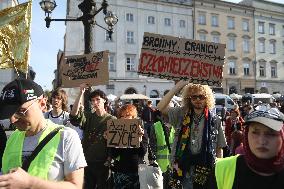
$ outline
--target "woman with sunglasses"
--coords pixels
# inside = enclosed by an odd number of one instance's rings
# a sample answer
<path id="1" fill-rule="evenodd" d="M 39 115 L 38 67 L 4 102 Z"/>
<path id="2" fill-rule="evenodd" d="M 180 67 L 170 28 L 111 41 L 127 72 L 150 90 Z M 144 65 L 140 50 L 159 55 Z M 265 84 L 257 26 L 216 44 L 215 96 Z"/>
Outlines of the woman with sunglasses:
<path id="1" fill-rule="evenodd" d="M 284 139 L 283 114 L 274 112 L 269 110 L 264 111 L 255 111 L 249 114 L 246 123 L 244 134 L 244 155 L 238 155 L 218 160 L 214 171 L 212 171 L 212 176 L 208 183 L 208 189 L 251 189 L 251 188 L 266 189 L 270 188 L 277 189 L 284 189 Z"/>
<path id="2" fill-rule="evenodd" d="M 206 182 L 216 157 L 222 157 L 222 148 L 226 146 L 224 134 L 221 125 L 221 120 L 211 111 L 214 107 L 215 101 L 212 90 L 208 85 L 194 84 L 190 84 L 186 81 L 179 81 L 172 90 L 169 91 L 160 102 L 157 107 L 163 114 L 169 118 L 169 122 L 176 130 L 176 134 L 172 151 L 172 157 L 173 171 L 174 173 L 182 183 L 183 187 L 187 189 L 191 189 L 204 188 Z M 183 107 L 177 107 L 169 108 L 168 105 L 172 97 L 182 89 L 183 89 Z"/>

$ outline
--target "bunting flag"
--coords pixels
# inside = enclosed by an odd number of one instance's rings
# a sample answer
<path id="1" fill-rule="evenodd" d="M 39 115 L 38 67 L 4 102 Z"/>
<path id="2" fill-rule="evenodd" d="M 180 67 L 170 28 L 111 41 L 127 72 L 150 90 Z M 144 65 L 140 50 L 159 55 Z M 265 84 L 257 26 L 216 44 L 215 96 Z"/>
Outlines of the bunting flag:
<path id="1" fill-rule="evenodd" d="M 31 1 L 18 5 L 14 7 L 7 8 L 1 11 L 0 12 L 0 69 L 14 68 L 23 72 L 26 73 L 28 72 L 29 53 L 30 45 L 30 36 L 31 14 Z"/>

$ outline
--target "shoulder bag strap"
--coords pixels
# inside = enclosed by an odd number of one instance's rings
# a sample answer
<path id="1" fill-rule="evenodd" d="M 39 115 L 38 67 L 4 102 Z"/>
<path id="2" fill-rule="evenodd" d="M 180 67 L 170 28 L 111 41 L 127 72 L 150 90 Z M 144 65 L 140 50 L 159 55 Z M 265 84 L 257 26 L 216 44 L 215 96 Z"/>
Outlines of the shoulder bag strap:
<path id="1" fill-rule="evenodd" d="M 42 149 L 59 131 L 59 130 L 63 128 L 64 127 L 58 127 L 56 128 L 47 135 L 37 146 L 30 156 L 23 162 L 22 169 L 26 171 L 28 171 L 28 169 L 31 163 Z"/>

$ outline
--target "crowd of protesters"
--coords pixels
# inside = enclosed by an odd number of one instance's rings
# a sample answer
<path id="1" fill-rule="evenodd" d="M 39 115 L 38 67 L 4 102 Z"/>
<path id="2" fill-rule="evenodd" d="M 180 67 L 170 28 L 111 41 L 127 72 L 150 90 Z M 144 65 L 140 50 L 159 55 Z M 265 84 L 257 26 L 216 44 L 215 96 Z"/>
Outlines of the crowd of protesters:
<path id="1" fill-rule="evenodd" d="M 103 91 L 97 89 L 89 93 L 89 99 L 92 109 L 88 110 L 84 109 L 83 100 L 84 93 L 91 88 L 85 83 L 80 85 L 80 90 L 74 103 L 68 110 L 68 97 L 64 89 L 58 89 L 52 92 L 50 100 L 44 96 L 42 88 L 33 81 L 22 79 L 18 79 L 5 86 L 1 94 L 0 105 L 0 119 L 10 119 L 11 124 L 18 129 L 7 139 L 4 131 L 1 132 L 1 154 L 2 160 L 0 182 L 0 188 L 74 188 L 97 189 L 145 189 L 139 184 L 138 166 L 148 160 L 155 161 L 161 170 L 164 182 L 162 188 L 168 189 L 175 188 L 195 189 L 204 188 L 277 188 L 284 188 L 283 178 L 284 174 L 284 140 L 283 115 L 284 107 L 275 102 L 268 104 L 259 103 L 254 106 L 248 102 L 238 103 L 229 111 L 224 105 L 219 117 L 214 110 L 215 100 L 211 89 L 208 85 L 190 84 L 185 81 L 180 81 L 162 98 L 157 107 L 153 107 L 151 100 L 128 103 L 117 102 L 112 106 Z M 139 148 L 127 148 L 107 147 L 107 121 L 114 119 L 142 119 L 139 128 Z M 182 107 L 170 107 L 170 101 L 178 92 L 182 92 Z M 37 151 L 37 144 L 55 133 L 38 154 L 34 155 L 33 151 Z M 151 148 L 151 157 L 146 155 Z"/>

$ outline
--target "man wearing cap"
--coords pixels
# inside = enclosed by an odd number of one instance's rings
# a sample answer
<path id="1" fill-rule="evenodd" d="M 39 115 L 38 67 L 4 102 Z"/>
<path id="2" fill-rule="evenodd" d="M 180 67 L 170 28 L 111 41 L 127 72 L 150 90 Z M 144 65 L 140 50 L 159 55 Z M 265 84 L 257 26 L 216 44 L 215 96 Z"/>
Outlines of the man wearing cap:
<path id="1" fill-rule="evenodd" d="M 0 97 L 0 119 L 10 118 L 12 124 L 16 126 L 17 130 L 12 133 L 8 140 L 2 160 L 3 165 L 2 170 L 2 175 L 0 177 L 0 188 L 22 189 L 23 188 L 43 189 L 52 188 L 61 189 L 82 188 L 83 184 L 84 167 L 86 166 L 86 163 L 79 137 L 73 129 L 60 126 L 44 118 L 42 111 L 46 104 L 46 101 L 43 97 L 43 92 L 42 87 L 30 80 L 24 79 L 16 79 L 5 86 Z M 45 139 L 45 137 L 57 130 L 58 130 L 54 137 L 49 140 L 30 163 L 26 167 L 28 160 L 39 143 Z"/>
<path id="2" fill-rule="evenodd" d="M 233 156 L 218 160 L 209 180 L 207 188 L 214 189 L 216 188 L 221 189 L 228 188 L 233 189 L 242 188 L 251 188 L 266 189 L 270 188 L 277 189 L 284 189 L 284 129 L 283 125 L 284 117 L 278 112 L 267 110 L 264 111 L 255 111 L 249 114 L 246 123 L 244 135 L 244 155 Z"/>

